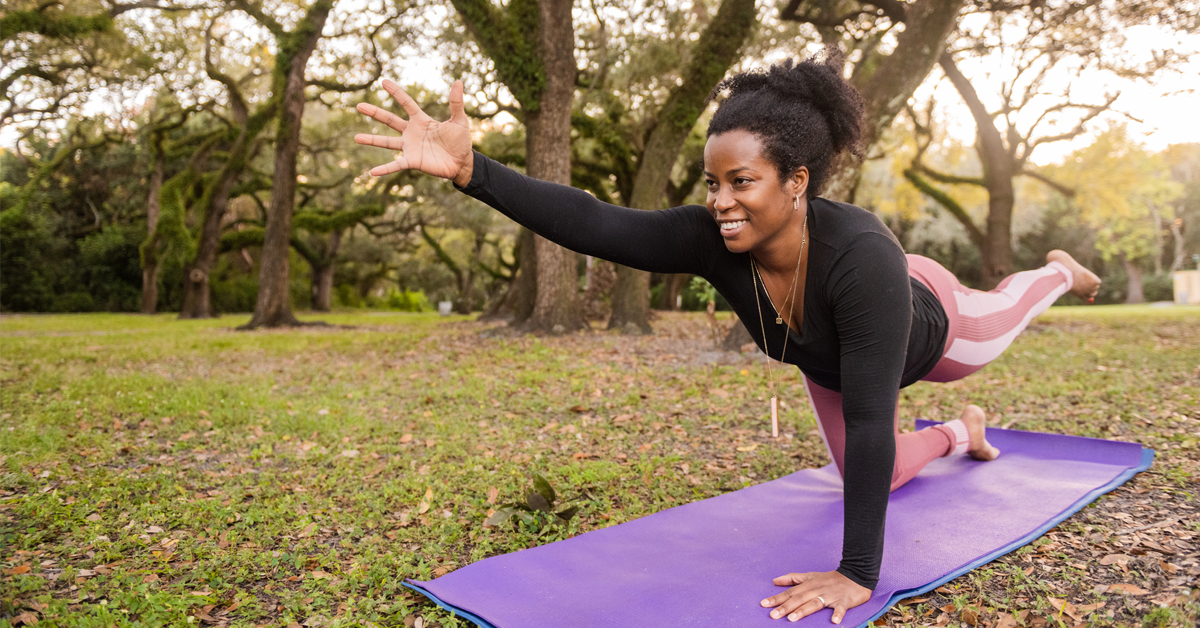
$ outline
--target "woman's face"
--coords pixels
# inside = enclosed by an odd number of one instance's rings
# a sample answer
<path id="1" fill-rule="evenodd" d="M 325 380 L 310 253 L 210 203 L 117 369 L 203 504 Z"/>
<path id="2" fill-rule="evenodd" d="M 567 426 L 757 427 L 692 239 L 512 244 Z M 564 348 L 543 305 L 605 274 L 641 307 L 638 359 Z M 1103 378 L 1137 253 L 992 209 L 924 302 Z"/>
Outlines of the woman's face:
<path id="1" fill-rule="evenodd" d="M 803 217 L 802 211 L 794 210 L 794 200 L 799 194 L 801 210 L 806 208 L 804 196 L 808 173 L 806 168 L 800 168 L 789 180 L 781 182 L 776 166 L 766 157 L 759 136 L 743 130 L 734 130 L 710 137 L 705 145 L 704 158 L 705 177 L 708 186 L 707 209 L 716 221 L 728 250 L 737 253 L 750 251 L 770 242 L 780 234 L 790 232 L 784 228 L 791 222 Z"/>

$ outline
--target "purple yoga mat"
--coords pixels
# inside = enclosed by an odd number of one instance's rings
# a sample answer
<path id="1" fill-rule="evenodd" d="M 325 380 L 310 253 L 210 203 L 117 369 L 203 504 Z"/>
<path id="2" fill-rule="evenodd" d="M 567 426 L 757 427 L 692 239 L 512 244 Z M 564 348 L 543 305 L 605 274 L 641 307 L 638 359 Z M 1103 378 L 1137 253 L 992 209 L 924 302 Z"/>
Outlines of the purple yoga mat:
<path id="1" fill-rule="evenodd" d="M 788 572 L 827 571 L 837 568 L 842 546 L 843 510 L 841 480 L 831 464 L 825 468 L 800 471 L 778 479 L 551 544 L 482 560 L 430 582 L 409 581 L 412 587 L 483 627 L 510 628 L 533 626 L 609 627 L 671 626 L 738 627 L 799 625 L 830 626 L 831 610 L 824 610 L 795 623 L 772 619 L 758 601 L 780 591 L 770 580 Z M 963 455 L 938 459 L 890 497 L 881 579 L 870 602 L 848 611 L 842 626 L 863 625 L 882 614 L 897 600 L 924 592 L 1033 540 L 1077 510 L 1149 466 L 1154 454 L 1137 444 L 989 428 L 988 439 L 1003 451 L 1000 459 L 982 464 Z"/>

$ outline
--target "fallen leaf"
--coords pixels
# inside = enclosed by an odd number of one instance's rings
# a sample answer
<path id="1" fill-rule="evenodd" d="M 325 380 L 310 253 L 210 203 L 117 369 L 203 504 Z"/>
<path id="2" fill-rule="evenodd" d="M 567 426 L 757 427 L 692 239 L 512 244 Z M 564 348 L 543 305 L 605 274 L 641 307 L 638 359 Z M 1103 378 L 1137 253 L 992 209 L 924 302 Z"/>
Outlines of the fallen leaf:
<path id="1" fill-rule="evenodd" d="M 164 530 L 160 526 L 153 525 L 146 528 L 146 533 L 151 534 L 155 534 L 162 533 Z"/>
<path id="2" fill-rule="evenodd" d="M 445 566 L 441 566 L 434 569 L 431 573 L 436 577 L 440 577 L 450 572 L 450 568 Z"/>
<path id="3" fill-rule="evenodd" d="M 317 411 L 318 416 L 319 415 L 327 415 L 329 414 L 329 410 L 324 408 Z"/>
<path id="4" fill-rule="evenodd" d="M 1132 560 L 1131 556 L 1123 554 L 1109 554 L 1101 558 L 1100 565 L 1107 566 L 1115 564 L 1120 564 L 1122 565 L 1126 564 Z"/>
<path id="5" fill-rule="evenodd" d="M 6 575 L 17 575 L 27 573 L 30 571 L 30 565 L 26 563 L 14 567 L 9 569 L 4 569 L 3 572 Z"/>
<path id="6" fill-rule="evenodd" d="M 350 450 L 346 450 L 342 451 L 340 455 L 344 457 L 351 458 L 357 457 L 361 453 L 357 450 L 352 449 Z"/>
<path id="7" fill-rule="evenodd" d="M 315 570 L 311 572 L 312 577 L 319 580 L 324 579 L 331 578 L 332 575 L 322 570 Z"/>
<path id="8" fill-rule="evenodd" d="M 14 624 L 34 625 L 39 622 L 37 616 L 29 612 L 23 612 L 14 617 Z"/>
<path id="9" fill-rule="evenodd" d="M 142 577 L 142 583 L 149 583 L 157 581 L 161 578 L 158 574 L 148 574 Z"/>
<path id="10" fill-rule="evenodd" d="M 431 487 L 428 487 L 423 500 L 419 505 L 418 510 L 418 514 L 423 514 L 429 511 L 433 497 L 433 492 Z"/>
<path id="11" fill-rule="evenodd" d="M 575 405 L 568 409 L 572 412 L 579 413 L 587 412 L 589 408 L 579 405 Z"/>
<path id="12" fill-rule="evenodd" d="M 317 522 L 311 522 L 305 526 L 299 534 L 300 538 L 304 538 L 312 536 L 318 528 Z"/>
<path id="13" fill-rule="evenodd" d="M 487 490 L 487 504 L 495 504 L 498 497 L 499 493 L 498 489 L 493 486 L 489 486 Z"/>
<path id="14" fill-rule="evenodd" d="M 1120 583 L 1118 584 L 1113 584 L 1108 586 L 1107 591 L 1127 594 L 1132 595 L 1145 595 L 1151 593 L 1135 585 L 1126 583 Z"/>
<path id="15" fill-rule="evenodd" d="M 190 595 L 199 597 L 211 595 L 211 590 L 203 590 L 201 591 L 192 591 Z"/>
<path id="16" fill-rule="evenodd" d="M 977 612 L 973 609 L 968 608 L 963 610 L 960 616 L 964 622 L 971 626 L 975 626 L 979 624 L 979 617 Z"/>
<path id="17" fill-rule="evenodd" d="M 1076 608 L 1066 600 L 1061 600 L 1051 597 L 1047 597 L 1048 603 L 1057 611 L 1061 614 L 1065 614 L 1078 621 L 1081 619 Z"/>
<path id="18" fill-rule="evenodd" d="M 399 442 L 401 444 L 406 444 L 412 441 L 414 438 L 413 434 L 405 434 L 400 437 Z"/>
<path id="19" fill-rule="evenodd" d="M 102 520 L 102 516 L 98 513 L 92 513 L 85 518 L 86 520 L 94 522 L 98 522 Z"/>
<path id="20" fill-rule="evenodd" d="M 744 446 L 740 446 L 735 449 L 740 452 L 749 452 L 754 451 L 757 447 L 759 443 L 751 443 L 750 445 Z"/>

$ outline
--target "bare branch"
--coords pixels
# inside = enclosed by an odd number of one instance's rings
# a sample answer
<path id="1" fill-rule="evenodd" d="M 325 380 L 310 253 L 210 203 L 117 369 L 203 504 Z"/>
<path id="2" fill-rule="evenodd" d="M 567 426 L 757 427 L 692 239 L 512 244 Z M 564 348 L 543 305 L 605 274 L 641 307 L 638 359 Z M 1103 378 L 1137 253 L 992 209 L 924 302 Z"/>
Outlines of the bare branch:
<path id="1" fill-rule="evenodd" d="M 1066 197 L 1072 197 L 1077 193 L 1076 189 L 1060 183 L 1047 176 L 1032 170 L 1024 169 L 1018 173 L 1023 175 L 1028 176 L 1045 184 Z"/>
<path id="2" fill-rule="evenodd" d="M 249 116 L 248 106 L 240 91 L 237 81 L 220 71 L 212 61 L 211 46 L 214 37 L 212 32 L 217 20 L 222 16 L 218 15 L 211 20 L 205 32 L 204 51 L 205 70 L 208 76 L 226 86 L 229 93 L 230 102 L 235 120 L 243 126 L 247 121 Z"/>

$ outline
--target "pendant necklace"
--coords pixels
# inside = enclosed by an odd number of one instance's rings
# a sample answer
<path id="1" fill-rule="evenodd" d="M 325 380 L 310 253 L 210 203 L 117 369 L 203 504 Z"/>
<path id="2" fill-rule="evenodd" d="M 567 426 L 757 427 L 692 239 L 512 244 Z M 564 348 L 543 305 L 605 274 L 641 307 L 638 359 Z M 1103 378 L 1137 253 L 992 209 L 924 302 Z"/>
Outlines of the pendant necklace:
<path id="1" fill-rule="evenodd" d="M 778 425 L 778 400 L 775 390 L 771 361 L 758 290 L 760 284 L 766 293 L 766 287 L 752 253 L 751 255 L 752 280 L 755 289 L 756 305 L 758 309 L 762 333 L 764 353 L 767 359 L 767 366 L 771 396 L 770 402 L 772 434 L 772 438 L 778 438 L 779 434 Z M 795 297 L 798 280 L 807 240 L 807 210 L 802 229 L 802 242 L 791 289 L 784 303 L 784 311 L 791 313 L 795 303 Z M 785 330 L 783 346 L 779 360 L 783 364 L 788 342 L 788 332 L 790 328 L 785 325 Z M 767 292 L 768 299 L 776 313 L 776 324 L 784 324 L 782 314 L 774 305 Z"/>

